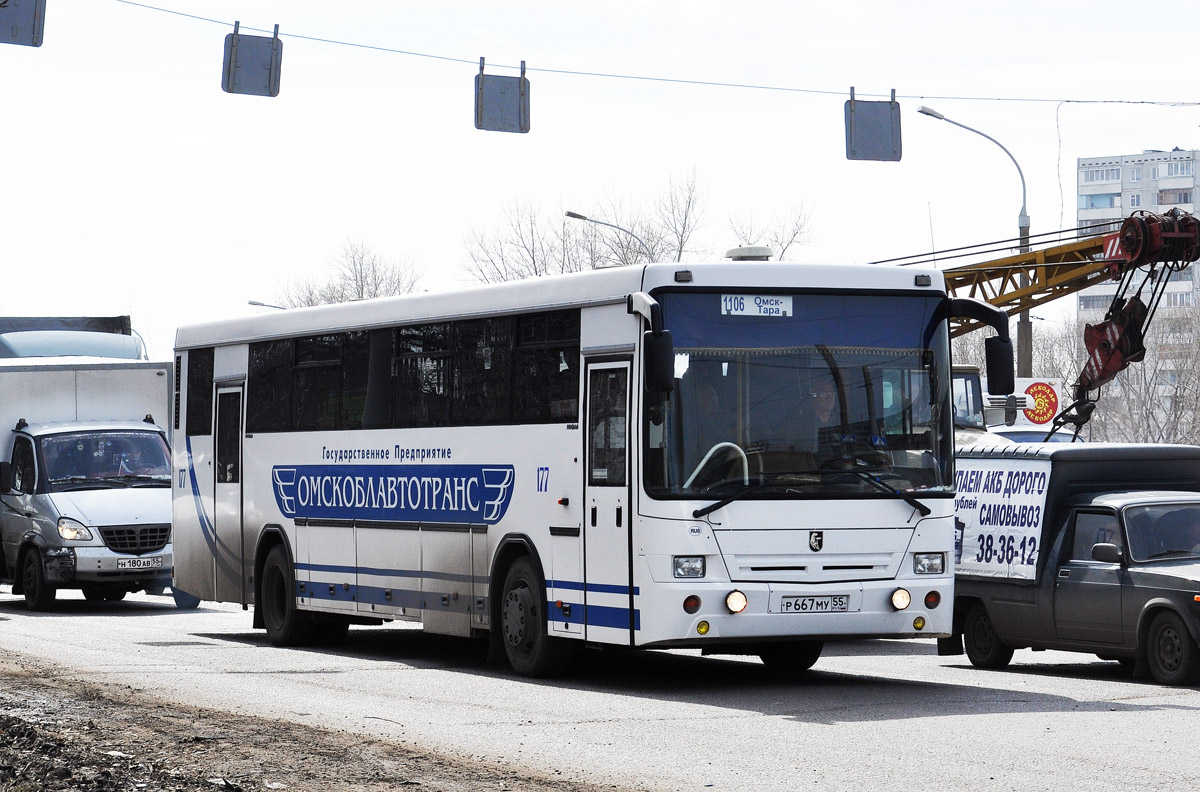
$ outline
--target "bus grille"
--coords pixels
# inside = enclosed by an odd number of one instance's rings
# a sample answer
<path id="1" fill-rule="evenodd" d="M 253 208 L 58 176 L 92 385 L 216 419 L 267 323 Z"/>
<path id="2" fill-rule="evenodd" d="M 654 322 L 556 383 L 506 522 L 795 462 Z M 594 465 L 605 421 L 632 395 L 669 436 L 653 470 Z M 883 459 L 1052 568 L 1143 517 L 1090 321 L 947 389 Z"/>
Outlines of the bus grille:
<path id="1" fill-rule="evenodd" d="M 160 550 L 170 541 L 171 527 L 169 523 L 159 524 L 111 526 L 98 528 L 106 546 L 115 552 L 124 553 L 141 554 Z"/>

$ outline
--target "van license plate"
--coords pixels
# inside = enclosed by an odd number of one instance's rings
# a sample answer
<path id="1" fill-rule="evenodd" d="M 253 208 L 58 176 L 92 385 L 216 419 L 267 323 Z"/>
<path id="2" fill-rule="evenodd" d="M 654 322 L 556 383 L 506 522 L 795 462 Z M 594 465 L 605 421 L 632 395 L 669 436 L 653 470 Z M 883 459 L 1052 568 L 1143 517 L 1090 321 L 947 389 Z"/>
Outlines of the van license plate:
<path id="1" fill-rule="evenodd" d="M 811 613 L 844 612 L 849 610 L 849 595 L 824 595 L 822 596 L 785 596 L 781 598 L 781 612 L 786 613 Z"/>
<path id="2" fill-rule="evenodd" d="M 140 557 L 138 558 L 123 558 L 117 560 L 117 568 L 120 570 L 131 570 L 161 568 L 163 565 L 163 557 Z"/>

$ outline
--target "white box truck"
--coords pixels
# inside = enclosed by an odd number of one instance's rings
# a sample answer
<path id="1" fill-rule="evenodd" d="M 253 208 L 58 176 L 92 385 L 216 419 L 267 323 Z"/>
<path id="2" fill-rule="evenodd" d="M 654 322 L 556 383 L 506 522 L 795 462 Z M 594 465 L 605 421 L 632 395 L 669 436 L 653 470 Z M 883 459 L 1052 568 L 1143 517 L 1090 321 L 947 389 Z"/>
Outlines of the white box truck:
<path id="1" fill-rule="evenodd" d="M 171 471 L 168 433 L 154 421 L 170 412 L 172 364 L 131 359 L 70 356 L 40 357 L 0 357 L 0 581 L 12 583 L 13 594 L 23 595 L 30 610 L 51 609 L 58 588 L 80 589 L 88 600 L 115 600 L 138 590 L 163 591 L 171 584 L 173 560 L 171 537 Z"/>

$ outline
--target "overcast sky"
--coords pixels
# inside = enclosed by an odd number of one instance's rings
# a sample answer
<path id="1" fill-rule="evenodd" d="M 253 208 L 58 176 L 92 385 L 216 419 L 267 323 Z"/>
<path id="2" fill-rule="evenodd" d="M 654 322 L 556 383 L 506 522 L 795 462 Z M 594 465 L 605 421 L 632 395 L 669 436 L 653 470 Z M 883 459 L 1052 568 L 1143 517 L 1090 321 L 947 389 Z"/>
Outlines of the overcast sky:
<path id="1" fill-rule="evenodd" d="M 814 262 L 862 262 L 1015 236 L 1021 195 L 1015 167 L 998 147 L 977 135 L 916 113 L 922 103 L 996 138 L 1012 151 L 1025 173 L 1033 234 L 1075 226 L 1075 158 L 1197 146 L 1200 107 L 1145 104 L 1193 99 L 1194 55 L 1186 20 L 1116 2 L 729 2 L 401 2 L 397 0 L 148 0 L 174 14 L 116 0 L 49 0 L 42 47 L 1 46 L 0 262 L 7 286 L 0 294 L 0 310 L 11 315 L 129 314 L 159 360 L 169 357 L 177 325 L 259 311 L 246 301 L 276 302 L 287 282 L 321 275 L 349 239 L 417 268 L 428 290 L 461 287 L 470 236 L 497 228 L 513 204 L 597 214 L 614 199 L 636 209 L 694 171 L 706 195 L 704 225 L 694 240 L 702 258 L 717 258 L 734 243 L 729 217 L 767 220 L 799 208 L 811 214 L 810 238 L 789 258 Z M 284 42 L 281 90 L 276 99 L 225 94 L 220 85 L 223 42 L 237 19 L 244 34 L 278 25 Z M 902 109 L 903 159 L 898 163 L 847 161 L 842 107 L 853 85 L 859 99 L 880 100 L 895 89 Z M 474 79 L 482 56 L 489 74 L 512 76 L 523 59 L 531 85 L 532 132 L 511 135 L 474 129 Z M 563 71 L 763 86 L 759 89 L 587 76 Z"/>

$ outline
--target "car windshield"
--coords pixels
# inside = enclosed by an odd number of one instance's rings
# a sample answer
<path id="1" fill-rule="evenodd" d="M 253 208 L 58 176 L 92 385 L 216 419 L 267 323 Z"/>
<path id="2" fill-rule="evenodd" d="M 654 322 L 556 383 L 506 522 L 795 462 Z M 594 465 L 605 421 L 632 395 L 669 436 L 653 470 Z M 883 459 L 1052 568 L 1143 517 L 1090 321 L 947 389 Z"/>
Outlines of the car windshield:
<path id="1" fill-rule="evenodd" d="M 1125 522 L 1130 553 L 1134 561 L 1147 561 L 1161 559 L 1189 557 L 1200 557 L 1200 503 L 1162 504 L 1129 507 L 1125 511 Z"/>
<path id="2" fill-rule="evenodd" d="M 105 486 L 169 486 L 171 475 L 170 459 L 167 445 L 161 434 L 151 431 L 130 431 L 95 430 L 49 435 L 39 438 L 40 453 L 51 492 Z"/>
<path id="3" fill-rule="evenodd" d="M 657 295 L 675 347 L 675 383 L 666 400 L 648 401 L 646 420 L 646 486 L 652 496 L 723 496 L 741 489 L 762 497 L 798 497 L 882 491 L 857 473 L 869 472 L 895 490 L 948 488 L 952 483 L 948 349 L 942 299 L 922 296 L 806 293 L 751 295 L 688 292 Z"/>

